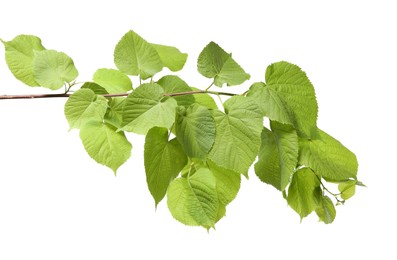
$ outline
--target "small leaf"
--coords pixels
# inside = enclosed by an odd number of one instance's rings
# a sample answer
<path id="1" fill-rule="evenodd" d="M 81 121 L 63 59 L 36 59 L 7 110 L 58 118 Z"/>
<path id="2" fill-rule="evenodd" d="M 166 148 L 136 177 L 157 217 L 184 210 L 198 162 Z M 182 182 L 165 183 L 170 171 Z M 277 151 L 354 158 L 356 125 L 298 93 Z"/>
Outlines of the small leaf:
<path id="1" fill-rule="evenodd" d="M 301 219 L 309 215 L 312 211 L 316 209 L 319 203 L 319 199 L 322 195 L 321 193 L 320 182 L 318 178 L 312 170 L 308 168 L 304 168 L 297 170 L 294 174 L 290 185 L 288 191 L 287 199 L 289 206 L 293 209 L 300 215 Z"/>
<path id="2" fill-rule="evenodd" d="M 158 72 L 162 70 L 163 65 L 159 55 L 155 48 L 151 44 L 146 41 L 133 31 L 129 31 L 123 36 L 116 46 L 114 52 L 114 62 L 117 68 L 123 73 L 130 75 L 139 75 L 142 79 L 146 79 L 151 77 Z"/>
<path id="3" fill-rule="evenodd" d="M 120 128 L 122 125 L 122 118 L 123 108 L 126 98 L 124 97 L 113 97 L 109 102 L 109 106 L 104 118 L 105 122 L 106 122 L 112 125 L 117 128 Z"/>
<path id="4" fill-rule="evenodd" d="M 2 41 L 5 47 L 5 57 L 8 67 L 14 76 L 19 80 L 27 85 L 32 86 L 39 86 L 39 83 L 37 83 L 33 75 L 33 60 L 35 56 L 35 52 L 45 50 L 41 42 L 41 39 L 35 36 L 29 35 L 17 35 L 13 40 L 9 41 Z"/>
<path id="5" fill-rule="evenodd" d="M 156 50 L 158 53 L 164 67 L 166 67 L 175 72 L 181 70 L 184 66 L 186 62 L 188 55 L 185 53 L 180 52 L 177 48 L 170 46 L 155 44 L 151 44 Z"/>
<path id="6" fill-rule="evenodd" d="M 132 90 L 132 83 L 129 77 L 123 73 L 117 70 L 104 68 L 102 69 L 98 69 L 93 76 L 93 81 L 95 82 L 107 90 L 108 93 L 123 93 Z"/>
<path id="7" fill-rule="evenodd" d="M 54 50 L 44 50 L 36 53 L 33 62 L 33 72 L 34 78 L 37 83 L 43 87 L 51 89 L 56 90 L 64 86 L 64 84 L 72 81 L 78 76 L 78 72 L 74 65 L 73 60 L 63 52 L 58 52 Z"/>
<path id="8" fill-rule="evenodd" d="M 181 144 L 186 153 L 190 157 L 194 157 L 198 158 L 205 159 L 212 146 L 214 142 L 215 136 L 215 123 L 210 111 L 206 108 L 197 104 L 193 104 L 193 105 L 186 109 L 182 107 L 178 107 L 176 115 L 176 134 L 177 138 Z"/>
<path id="9" fill-rule="evenodd" d="M 338 186 L 338 188 L 341 193 L 341 198 L 345 200 L 346 200 L 354 196 L 357 182 L 356 180 L 348 180 L 348 181 L 340 183 Z"/>
<path id="10" fill-rule="evenodd" d="M 100 95 L 105 94 L 109 94 L 106 90 L 106 89 L 99 85 L 93 82 L 86 82 L 82 85 L 81 89 L 89 89 L 91 90 L 96 94 Z"/>
<path id="11" fill-rule="evenodd" d="M 187 162 L 187 158 L 180 144 L 175 138 L 170 141 L 168 139 L 168 130 L 164 128 L 155 127 L 150 129 L 146 136 L 144 151 L 144 161 L 146 173 L 146 178 L 149 189 L 155 201 L 156 206 L 163 198 L 171 181 L 178 176 L 179 173 Z"/>
<path id="12" fill-rule="evenodd" d="M 336 211 L 333 203 L 329 197 L 327 196 L 323 196 L 320 204 L 316 209 L 315 211 L 319 218 L 319 221 L 323 221 L 325 224 L 329 224 L 333 222 L 336 216 Z"/>
<path id="13" fill-rule="evenodd" d="M 187 92 L 191 91 L 191 89 L 188 85 L 187 83 L 177 76 L 172 75 L 168 75 L 163 77 L 156 83 L 158 84 L 164 89 L 164 93 L 170 93 Z M 181 106 L 188 107 L 192 104 L 195 103 L 195 98 L 191 95 L 183 95 L 181 96 L 177 96 L 173 97 L 177 102 L 178 106 Z"/>
<path id="14" fill-rule="evenodd" d="M 102 122 L 105 114 L 108 107 L 108 101 L 105 97 L 95 94 L 91 89 L 85 88 L 77 91 L 69 97 L 66 103 L 64 112 L 70 126 L 70 129 L 77 128 L 81 128 L 85 124 L 91 121 Z"/>
<path id="15" fill-rule="evenodd" d="M 309 140 L 305 139 L 300 139 L 299 142 L 300 149 L 299 154 L 299 163 L 307 166 L 313 169 L 318 174 L 328 181 L 343 181 L 350 178 L 356 178 L 358 167 L 358 163 L 355 155 L 338 141 L 326 133 L 319 129 L 318 132 L 318 138 Z"/>
<path id="16" fill-rule="evenodd" d="M 202 226 L 206 228 L 210 228 L 213 227 L 218 217 L 219 209 L 219 201 L 216 188 L 216 180 L 213 174 L 207 168 L 201 168 L 193 176 L 186 178 L 179 178 L 174 180 L 169 186 L 167 194 L 167 201 L 169 210 L 174 218 L 184 224 L 194 226 Z"/>
<path id="17" fill-rule="evenodd" d="M 298 138 L 296 132 L 292 126 L 282 124 L 275 122 L 271 122 L 273 132 L 264 127 L 262 133 L 262 142 L 257 163 L 255 165 L 255 174 L 264 182 L 272 185 L 278 190 L 283 191 L 288 184 L 298 161 Z"/>
<path id="18" fill-rule="evenodd" d="M 151 128 L 156 126 L 161 127 L 170 128 L 175 120 L 175 110 L 177 106 L 177 102 L 172 98 L 163 97 L 164 92 L 160 85 L 153 83 L 146 84 L 143 84 L 134 90 L 126 99 L 123 110 L 123 126 L 120 130 L 134 132 L 138 134 L 146 134 Z"/>
<path id="19" fill-rule="evenodd" d="M 196 94 L 192 95 L 194 98 L 196 103 L 203 106 L 213 110 L 216 109 L 218 109 L 218 107 L 216 103 L 212 97 L 208 94 L 204 94 L 200 93 L 201 94 Z M 195 91 L 200 90 L 191 86 L 191 90 Z"/>
<path id="20" fill-rule="evenodd" d="M 92 158 L 97 162 L 110 168 L 114 171 L 115 175 L 117 170 L 123 163 L 127 161 L 131 154 L 132 145 L 128 141 L 125 136 L 123 132 L 116 132 L 116 128 L 108 124 L 100 122 L 91 121 L 82 127 L 80 133 L 80 137 L 83 143 L 85 149 L 90 156 Z"/>
<path id="21" fill-rule="evenodd" d="M 251 98 L 239 96 L 235 96 L 224 102 L 225 113 L 218 110 L 213 110 L 213 115 L 216 125 L 216 134 L 213 146 L 208 156 L 208 158 L 221 167 L 232 170 L 236 172 L 246 174 L 249 168 L 254 161 L 258 153 L 260 146 L 260 137 L 263 126 L 263 118 L 261 112 L 256 104 Z"/>
<path id="22" fill-rule="evenodd" d="M 231 56 L 231 54 L 226 53 L 220 46 L 213 42 L 210 42 L 203 50 L 200 54 L 198 60 L 198 69 L 199 73 L 208 78 L 214 78 L 214 84 L 219 87 L 226 83 L 228 86 L 239 85 L 250 78 L 250 75 L 245 72 L 234 60 Z"/>

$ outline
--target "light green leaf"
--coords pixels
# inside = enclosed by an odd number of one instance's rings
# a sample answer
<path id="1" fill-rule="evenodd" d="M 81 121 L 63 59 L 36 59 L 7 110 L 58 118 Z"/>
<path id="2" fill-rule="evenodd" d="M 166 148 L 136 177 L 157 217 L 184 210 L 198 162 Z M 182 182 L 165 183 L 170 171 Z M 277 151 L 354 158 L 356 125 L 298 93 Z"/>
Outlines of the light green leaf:
<path id="1" fill-rule="evenodd" d="M 102 122 L 108 106 L 108 101 L 105 97 L 95 94 L 91 89 L 85 88 L 77 91 L 69 97 L 65 105 L 64 112 L 70 126 L 70 129 L 76 128 L 80 128 L 88 122 L 93 121 Z"/>
<path id="2" fill-rule="evenodd" d="M 123 132 L 116 132 L 116 128 L 108 124 L 100 122 L 95 122 L 91 121 L 83 126 L 80 131 L 80 137 L 83 143 L 85 149 L 90 156 L 92 158 L 97 162 L 110 168 L 114 171 L 115 175 L 117 170 L 123 163 L 127 161 L 131 154 L 132 146 L 126 138 Z"/>
<path id="3" fill-rule="evenodd" d="M 187 92 L 191 91 L 191 89 L 188 85 L 187 83 L 177 76 L 172 75 L 168 75 L 163 77 L 156 83 L 158 84 L 164 89 L 164 93 L 172 93 Z M 177 102 L 178 106 L 181 106 L 188 107 L 192 104 L 195 103 L 195 98 L 191 95 L 183 95 L 181 96 L 177 96 L 173 97 Z"/>
<path id="4" fill-rule="evenodd" d="M 156 44 L 151 45 L 155 48 L 159 55 L 162 62 L 163 66 L 168 68 L 172 71 L 177 71 L 181 70 L 184 66 L 186 62 L 188 55 L 188 54 L 180 52 L 176 47 L 169 46 Z"/>
<path id="5" fill-rule="evenodd" d="M 105 122 L 106 122 L 112 125 L 117 128 L 120 128 L 122 125 L 122 118 L 123 108 L 126 98 L 124 97 L 114 97 L 108 102 L 109 106 L 104 118 Z"/>
<path id="6" fill-rule="evenodd" d="M 238 85 L 249 79 L 250 79 L 250 75 L 245 72 L 234 60 L 231 54 L 226 53 L 220 46 L 213 42 L 210 42 L 203 50 L 200 54 L 198 60 L 198 69 L 199 73 L 208 78 L 214 78 L 214 84 L 219 87 L 226 83 L 229 86 Z"/>
<path id="7" fill-rule="evenodd" d="M 180 144 L 175 138 L 169 141 L 168 138 L 168 129 L 164 128 L 155 127 L 150 129 L 146 136 L 144 150 L 144 162 L 148 187 L 155 201 L 156 207 L 163 198 L 171 181 L 178 176 L 179 173 L 187 162 L 187 158 Z"/>
<path id="8" fill-rule="evenodd" d="M 208 94 L 195 94 L 191 96 L 193 96 L 195 100 L 195 103 L 206 107 L 213 110 L 214 109 L 218 109 L 218 107 L 216 103 L 212 97 Z M 191 86 L 191 90 L 195 91 L 200 90 Z"/>
<path id="9" fill-rule="evenodd" d="M 35 55 L 35 52 L 45 50 L 41 42 L 41 39 L 35 36 L 29 35 L 17 35 L 13 40 L 9 41 L 2 41 L 5 47 L 5 57 L 8 67 L 12 73 L 17 79 L 30 86 L 39 86 L 39 83 L 37 83 L 33 75 L 33 59 Z"/>
<path id="10" fill-rule="evenodd" d="M 116 46 L 114 52 L 114 61 L 117 68 L 123 73 L 130 75 L 140 75 L 141 79 L 146 79 L 153 76 L 158 72 L 162 70 L 163 65 L 159 55 L 155 48 L 149 43 L 142 38 L 137 34 L 130 29 L 121 39 Z"/>
<path id="11" fill-rule="evenodd" d="M 205 159 L 212 146 L 214 142 L 215 136 L 215 123 L 210 111 L 206 108 L 196 104 L 194 104 L 188 108 L 178 107 L 176 115 L 176 135 L 178 140 L 181 144 L 184 150 L 189 157 L 194 157 L 198 158 Z"/>
<path id="12" fill-rule="evenodd" d="M 314 210 L 318 207 L 319 199 L 322 195 L 320 186 L 320 182 L 318 178 L 312 170 L 308 168 L 302 168 L 295 172 L 288 190 L 288 194 L 287 199 L 289 206 L 293 209 L 300 215 L 301 219 L 307 216 Z"/>
<path id="13" fill-rule="evenodd" d="M 175 120 L 175 111 L 177 106 L 177 102 L 173 98 L 163 97 L 164 92 L 160 85 L 153 83 L 146 84 L 143 84 L 127 97 L 123 110 L 123 126 L 120 130 L 134 132 L 138 134 L 146 134 L 151 128 L 156 126 L 161 127 L 170 128 Z"/>
<path id="14" fill-rule="evenodd" d="M 105 94 L 109 94 L 106 90 L 106 89 L 97 84 L 93 82 L 86 82 L 82 85 L 81 89 L 89 89 L 93 91 L 96 94 L 100 95 Z"/>
<path id="15" fill-rule="evenodd" d="M 298 66 L 283 61 L 269 65 L 266 71 L 266 84 L 262 83 L 255 83 L 251 88 L 248 95 L 256 97 L 264 114 L 272 120 L 285 124 L 289 124 L 293 125 L 300 135 L 306 137 L 315 137 L 317 128 L 316 125 L 318 109 L 314 88 L 305 73 Z"/>
<path id="16" fill-rule="evenodd" d="M 324 196 L 321 198 L 321 202 L 320 204 L 315 210 L 315 211 L 319 218 L 319 221 L 323 221 L 325 224 L 329 224 L 333 222 L 336 216 L 336 210 L 332 201 L 328 196 Z"/>
<path id="17" fill-rule="evenodd" d="M 74 65 L 73 60 L 63 52 L 58 52 L 54 50 L 45 50 L 38 52 L 36 52 L 33 61 L 33 72 L 34 78 L 37 83 L 43 87 L 51 89 L 56 90 L 64 86 L 65 83 L 69 83 L 74 80 L 78 76 L 78 72 Z"/>
<path id="18" fill-rule="evenodd" d="M 103 69 L 99 69 L 94 73 L 93 77 L 93 81 L 95 82 L 107 90 L 108 93 L 124 93 L 129 91 L 132 90 L 132 83 L 129 77 L 123 73 L 117 70 L 111 69 L 101 68 Z"/>
<path id="19" fill-rule="evenodd" d="M 213 110 L 213 115 L 216 125 L 216 132 L 215 141 L 209 154 L 208 158 L 221 167 L 232 170 L 236 172 L 246 174 L 249 168 L 254 161 L 258 153 L 260 146 L 260 137 L 263 126 L 263 120 L 261 112 L 256 104 L 251 98 L 239 96 L 235 96 L 224 102 L 225 113 L 218 110 Z"/>
<path id="20" fill-rule="evenodd" d="M 271 125 L 273 132 L 265 128 L 262 132 L 262 142 L 259 154 L 259 158 L 255 166 L 255 174 L 264 182 L 272 185 L 279 190 L 283 191 L 289 183 L 292 174 L 297 164 L 298 158 L 298 138 L 296 132 L 292 126 L 282 124 L 275 122 L 271 122 Z"/>
<path id="21" fill-rule="evenodd" d="M 207 168 L 201 168 L 193 176 L 186 178 L 179 178 L 174 180 L 169 186 L 167 194 L 167 201 L 169 210 L 174 218 L 184 224 L 194 226 L 202 226 L 208 229 L 209 228 L 213 227 L 218 217 L 219 209 L 219 201 L 216 188 L 216 180 L 213 174 Z"/>
<path id="22" fill-rule="evenodd" d="M 299 156 L 299 163 L 307 166 L 311 168 L 325 179 L 329 181 L 343 181 L 350 178 L 356 178 L 358 167 L 358 163 L 355 155 L 338 141 L 326 133 L 319 129 L 318 132 L 318 139 L 313 139 L 309 140 L 305 139 L 300 139 L 299 142 L 300 149 Z"/>
<path id="23" fill-rule="evenodd" d="M 341 198 L 345 200 L 346 200 L 354 196 L 357 182 L 356 180 L 348 180 L 348 181 L 340 183 L 338 186 L 338 188 L 341 193 Z"/>

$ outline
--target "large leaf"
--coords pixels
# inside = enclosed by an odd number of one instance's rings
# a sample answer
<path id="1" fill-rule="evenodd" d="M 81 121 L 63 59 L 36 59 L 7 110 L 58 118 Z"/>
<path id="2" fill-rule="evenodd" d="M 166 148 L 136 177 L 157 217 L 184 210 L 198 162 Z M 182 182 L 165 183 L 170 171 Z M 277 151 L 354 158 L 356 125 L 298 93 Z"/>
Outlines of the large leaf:
<path id="1" fill-rule="evenodd" d="M 167 201 L 170 212 L 175 219 L 186 225 L 198 226 L 202 226 L 206 228 L 214 227 L 215 222 L 217 221 L 219 209 L 219 201 L 216 186 L 216 179 L 209 169 L 201 168 L 193 176 L 186 178 L 179 178 L 174 180 L 169 186 L 167 194 Z"/>
<path id="2" fill-rule="evenodd" d="M 172 98 L 163 97 L 164 92 L 160 85 L 153 83 L 149 83 L 147 84 L 143 84 L 127 97 L 123 110 L 123 126 L 121 130 L 134 132 L 138 134 L 146 134 L 148 130 L 155 126 L 169 128 L 171 127 L 175 120 L 175 110 L 178 103 Z"/>
<path id="3" fill-rule="evenodd" d="M 259 154 L 259 158 L 255 166 L 255 173 L 264 182 L 272 185 L 279 190 L 283 191 L 289 183 L 292 174 L 297 164 L 298 158 L 298 138 L 296 132 L 292 126 L 279 124 L 281 123 L 272 122 L 271 124 L 273 132 L 265 128 L 262 132 L 262 142 Z"/>
<path id="4" fill-rule="evenodd" d="M 168 138 L 168 129 L 164 128 L 154 127 L 148 132 L 145 140 L 144 153 L 144 162 L 148 187 L 155 201 L 156 206 L 163 198 L 171 181 L 175 178 L 186 164 L 187 162 L 187 158 L 180 144 L 175 138 L 169 141 Z"/>
<path id="5" fill-rule="evenodd" d="M 181 70 L 184 66 L 186 62 L 188 55 L 188 54 L 180 52 L 176 47 L 169 46 L 157 44 L 153 44 L 151 45 L 155 48 L 159 55 L 162 62 L 163 66 L 168 68 L 172 71 L 177 71 Z"/>
<path id="6" fill-rule="evenodd" d="M 77 91 L 69 97 L 65 105 L 64 112 L 69 124 L 70 129 L 76 128 L 80 128 L 88 122 L 93 121 L 102 122 L 105 114 L 108 107 L 108 101 L 105 97 L 95 94 L 91 89 L 85 88 Z"/>
<path id="7" fill-rule="evenodd" d="M 308 168 L 303 168 L 296 171 L 293 176 L 290 186 L 289 185 L 287 200 L 290 207 L 292 208 L 300 215 L 301 219 L 305 217 L 315 210 L 320 202 L 322 195 L 320 186 L 320 182 L 318 178 L 312 170 Z"/>
<path id="8" fill-rule="evenodd" d="M 306 166 L 311 167 L 314 171 L 325 179 L 331 181 L 343 181 L 350 178 L 356 178 L 358 167 L 358 163 L 355 155 L 338 141 L 326 133 L 319 129 L 318 132 L 319 137 L 316 139 L 300 139 L 299 142 L 300 149 L 299 154 L 299 163 Z"/>
<path id="9" fill-rule="evenodd" d="M 256 97 L 264 114 L 272 120 L 287 124 L 292 124 L 298 131 L 301 136 L 312 137 L 316 135 L 316 125 L 318 109 L 314 88 L 305 73 L 298 66 L 283 61 L 272 64 L 267 68 L 265 78 L 267 83 L 255 83 L 251 88 L 249 94 Z"/>
<path id="10" fill-rule="evenodd" d="M 35 55 L 35 52 L 41 51 L 45 49 L 41 43 L 41 39 L 35 36 L 29 35 L 17 35 L 13 40 L 9 41 L 2 41 L 5 47 L 5 56 L 6 62 L 9 68 L 12 73 L 17 79 L 30 86 L 39 86 L 39 85 L 34 78 L 33 73 L 33 59 Z"/>
<path id="11" fill-rule="evenodd" d="M 114 60 L 115 64 L 120 71 L 128 75 L 140 75 L 141 79 L 146 79 L 152 76 L 161 70 L 163 66 L 162 62 L 158 53 L 152 45 L 146 41 L 133 31 L 129 31 L 123 36 L 116 46 L 114 52 Z"/>
<path id="12" fill-rule="evenodd" d="M 191 91 L 191 89 L 188 85 L 187 83 L 177 76 L 173 75 L 168 75 L 163 77 L 156 83 L 158 84 L 164 89 L 164 93 L 174 93 L 187 92 Z M 193 95 L 183 95 L 179 96 L 175 96 L 174 98 L 177 102 L 179 106 L 189 107 L 191 104 L 195 103 L 195 99 Z"/>
<path id="13" fill-rule="evenodd" d="M 128 76 L 121 72 L 117 70 L 111 69 L 101 68 L 103 69 L 99 69 L 94 73 L 93 77 L 93 81 L 95 82 L 107 90 L 108 93 L 123 93 L 132 90 L 132 83 Z"/>
<path id="14" fill-rule="evenodd" d="M 219 45 L 211 41 L 203 50 L 200 54 L 198 60 L 198 69 L 199 73 L 208 78 L 214 78 L 214 84 L 219 87 L 226 83 L 229 86 L 238 85 L 249 79 L 250 79 L 250 75 L 243 70 L 238 63 L 234 61 L 231 54 L 226 53 Z"/>
<path id="15" fill-rule="evenodd" d="M 111 168 L 114 172 L 116 174 L 117 169 L 125 162 L 127 161 L 131 154 L 132 145 L 128 141 L 125 136 L 123 132 L 116 132 L 116 128 L 108 124 L 100 122 L 93 122 L 91 121 L 83 126 L 80 131 L 80 137 L 83 143 L 85 149 L 90 156 L 92 158 L 97 162 Z"/>
<path id="16" fill-rule="evenodd" d="M 234 96 L 224 103 L 225 113 L 218 110 L 213 110 L 213 115 L 216 125 L 216 132 L 215 141 L 209 154 L 208 158 L 221 167 L 232 170 L 236 172 L 246 174 L 249 168 L 254 161 L 258 153 L 260 146 L 260 137 L 263 126 L 263 120 L 261 112 L 256 104 L 251 98 L 238 96 Z"/>
<path id="17" fill-rule="evenodd" d="M 64 86 L 64 84 L 73 81 L 78 76 L 78 72 L 74 65 L 73 60 L 63 52 L 58 52 L 54 50 L 44 50 L 36 53 L 33 62 L 33 73 L 35 81 L 41 86 L 49 89 L 56 90 Z"/>
<path id="18" fill-rule="evenodd" d="M 336 211 L 334 205 L 332 201 L 329 197 L 325 196 L 324 195 L 321 199 L 321 203 L 319 205 L 315 210 L 315 211 L 319 218 L 319 220 L 324 222 L 325 224 L 329 224 L 333 222 L 336 216 Z"/>
<path id="19" fill-rule="evenodd" d="M 205 159 L 212 146 L 214 142 L 215 136 L 215 123 L 210 111 L 206 108 L 196 104 L 194 104 L 188 108 L 178 107 L 176 115 L 176 135 L 179 141 L 184 149 L 186 153 L 189 157 L 194 157 L 198 158 Z"/>

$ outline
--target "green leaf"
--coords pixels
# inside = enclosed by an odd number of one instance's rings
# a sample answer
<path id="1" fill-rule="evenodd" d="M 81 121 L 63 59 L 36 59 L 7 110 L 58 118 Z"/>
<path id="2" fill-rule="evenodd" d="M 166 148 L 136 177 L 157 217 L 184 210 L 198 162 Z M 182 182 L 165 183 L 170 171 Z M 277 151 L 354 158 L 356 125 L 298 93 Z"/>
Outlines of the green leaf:
<path id="1" fill-rule="evenodd" d="M 36 52 L 33 61 L 33 72 L 34 78 L 37 83 L 43 87 L 51 89 L 56 90 L 64 86 L 65 83 L 69 83 L 74 80 L 78 76 L 78 72 L 74 65 L 73 60 L 63 52 L 58 52 L 54 50 L 45 50 L 38 52 Z"/>
<path id="2" fill-rule="evenodd" d="M 195 94 L 191 96 L 193 96 L 195 100 L 195 104 L 196 103 L 203 106 L 207 107 L 209 109 L 218 109 L 218 107 L 216 103 L 212 97 L 208 94 Z M 191 90 L 195 91 L 200 90 L 191 86 Z"/>
<path id="3" fill-rule="evenodd" d="M 127 161 L 131 154 L 132 146 L 126 138 L 123 132 L 116 132 L 116 128 L 108 124 L 100 122 L 91 121 L 82 127 L 80 133 L 80 137 L 83 143 L 85 149 L 90 156 L 92 158 L 97 162 L 110 168 L 114 171 L 115 175 L 117 170 L 123 163 Z"/>
<path id="4" fill-rule="evenodd" d="M 273 120 L 285 124 L 289 124 L 293 125 L 300 135 L 306 137 L 315 137 L 317 128 L 316 125 L 318 109 L 314 88 L 305 73 L 298 66 L 283 61 L 269 65 L 266 71 L 266 84 L 261 82 L 253 84 L 247 96 L 254 96 L 259 103 L 263 114 Z"/>
<path id="5" fill-rule="evenodd" d="M 278 190 L 283 191 L 288 184 L 298 161 L 298 138 L 296 132 L 292 126 L 282 124 L 275 122 L 271 122 L 273 132 L 264 127 L 262 133 L 262 141 L 258 160 L 255 166 L 255 174 L 264 182 L 272 185 Z"/>
<path id="6" fill-rule="evenodd" d="M 163 90 L 160 85 L 153 83 L 146 84 L 143 84 L 132 92 L 126 99 L 123 109 L 123 126 L 120 130 L 134 132 L 138 134 L 146 134 L 151 128 L 156 126 L 161 127 L 170 128 L 175 120 L 175 111 L 178 103 L 172 98 L 163 97 Z"/>
<path id="7" fill-rule="evenodd" d="M 205 159 L 212 146 L 214 142 L 215 136 L 215 123 L 210 111 L 206 108 L 196 104 L 194 104 L 188 108 L 178 107 L 176 115 L 176 135 L 184 150 L 189 157 L 194 157 L 198 158 Z"/>
<path id="8" fill-rule="evenodd" d="M 308 168 L 304 168 L 297 170 L 294 174 L 290 185 L 288 191 L 287 201 L 290 207 L 296 211 L 300 215 L 301 219 L 309 215 L 312 211 L 316 209 L 319 203 L 319 199 L 322 195 L 320 186 L 320 182 L 318 178 L 312 170 Z"/>
<path id="9" fill-rule="evenodd" d="M 148 187 L 155 201 L 156 207 L 163 198 L 171 181 L 176 178 L 187 162 L 187 158 L 180 144 L 175 138 L 170 141 L 168 139 L 168 129 L 164 128 L 155 127 L 150 129 L 146 136 L 144 150 L 144 162 Z"/>
<path id="10" fill-rule="evenodd" d="M 318 174 L 328 181 L 343 181 L 350 178 L 356 178 L 358 167 L 358 163 L 355 155 L 338 141 L 326 133 L 319 129 L 318 130 L 318 139 L 313 139 L 309 140 L 305 139 L 300 139 L 299 142 L 300 149 L 299 154 L 299 163 L 307 166 L 313 169 Z"/>
<path id="11" fill-rule="evenodd" d="M 355 190 L 357 182 L 356 180 L 348 180 L 348 181 L 340 183 L 338 186 L 339 191 L 341 192 L 341 198 L 345 200 L 349 199 L 350 198 L 355 195 Z"/>
<path id="12" fill-rule="evenodd" d="M 218 217 L 219 207 L 219 201 L 216 188 L 216 179 L 209 169 L 201 168 L 193 176 L 186 178 L 179 178 L 174 180 L 169 186 L 167 194 L 167 201 L 170 212 L 174 218 L 184 224 L 194 226 L 202 226 L 206 228 L 213 227 Z"/>
<path id="13" fill-rule="evenodd" d="M 319 218 L 319 221 L 323 221 L 325 224 L 329 224 L 333 222 L 336 216 L 336 210 L 332 201 L 328 196 L 324 196 L 321 198 L 321 202 L 320 204 L 315 210 L 315 211 Z"/>
<path id="14" fill-rule="evenodd" d="M 123 73 L 130 75 L 139 75 L 142 79 L 146 79 L 151 77 L 158 72 L 162 70 L 163 65 L 159 55 L 155 48 L 149 43 L 142 38 L 137 34 L 130 29 L 121 39 L 116 46 L 114 52 L 114 62 L 117 68 Z"/>
<path id="15" fill-rule="evenodd" d="M 191 89 L 188 85 L 187 83 L 177 76 L 172 75 L 168 75 L 163 77 L 156 83 L 158 84 L 164 89 L 164 93 L 172 93 L 187 92 L 191 91 Z M 191 95 L 183 95 L 181 96 L 177 96 L 173 97 L 177 102 L 178 106 L 181 106 L 188 107 L 192 104 L 195 103 L 195 98 Z"/>
<path id="16" fill-rule="evenodd" d="M 132 90 L 132 83 L 129 77 L 123 73 L 117 70 L 111 69 L 101 68 L 103 69 L 99 69 L 94 73 L 93 77 L 93 81 L 95 82 L 107 90 L 108 93 L 124 93 L 129 91 Z"/>
<path id="17" fill-rule="evenodd" d="M 86 82 L 82 85 L 81 89 L 89 89 L 93 91 L 96 94 L 100 95 L 105 94 L 109 94 L 106 90 L 106 89 L 97 84 L 93 82 Z"/>
<path id="18" fill-rule="evenodd" d="M 209 154 L 208 158 L 221 167 L 232 170 L 236 172 L 246 174 L 249 168 L 254 161 L 258 153 L 260 146 L 260 137 L 263 126 L 263 118 L 261 112 L 256 104 L 251 98 L 239 96 L 233 96 L 224 103 L 225 113 L 218 110 L 213 110 L 213 115 L 216 125 L 216 132 L 215 141 Z"/>
<path id="19" fill-rule="evenodd" d="M 108 101 L 105 97 L 95 94 L 91 89 L 85 88 L 77 91 L 69 97 L 65 105 L 64 112 L 70 126 L 70 129 L 76 128 L 80 128 L 88 122 L 93 121 L 102 122 L 108 106 Z"/>
<path id="20" fill-rule="evenodd" d="M 214 78 L 214 84 L 219 87 L 226 83 L 228 86 L 239 85 L 250 78 L 250 75 L 245 72 L 234 60 L 231 54 L 226 53 L 220 46 L 213 42 L 210 42 L 203 50 L 200 54 L 198 60 L 198 69 L 199 73 L 208 78 Z"/>
<path id="21" fill-rule="evenodd" d="M 113 97 L 109 102 L 109 106 L 104 118 L 105 122 L 106 122 L 116 127 L 116 128 L 120 128 L 122 125 L 122 118 L 123 108 L 126 98 L 124 97 Z"/>
<path id="22" fill-rule="evenodd" d="M 33 59 L 35 56 L 35 52 L 45 50 L 41 42 L 41 39 L 35 36 L 29 35 L 17 35 L 13 40 L 9 41 L 2 41 L 5 47 L 5 57 L 8 67 L 14 76 L 19 80 L 27 85 L 32 86 L 39 86 L 39 83 L 37 83 L 33 75 Z"/>
<path id="23" fill-rule="evenodd" d="M 186 62 L 188 55 L 188 54 L 180 52 L 176 47 L 169 46 L 156 44 L 151 44 L 156 50 L 158 53 L 162 63 L 164 67 L 166 67 L 175 72 L 181 70 L 184 66 Z"/>

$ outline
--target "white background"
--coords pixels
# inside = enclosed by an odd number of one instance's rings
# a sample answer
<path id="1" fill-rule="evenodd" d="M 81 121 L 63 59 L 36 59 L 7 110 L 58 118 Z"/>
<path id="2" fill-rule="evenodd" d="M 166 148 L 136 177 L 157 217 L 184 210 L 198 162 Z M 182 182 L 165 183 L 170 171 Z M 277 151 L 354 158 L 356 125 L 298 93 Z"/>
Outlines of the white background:
<path id="1" fill-rule="evenodd" d="M 289 208 L 279 192 L 258 180 L 252 171 L 250 181 L 243 180 L 239 196 L 228 208 L 227 216 L 217 224 L 216 231 L 185 226 L 172 219 L 164 200 L 155 212 L 154 203 L 146 187 L 143 165 L 143 136 L 127 136 L 133 144 L 133 156 L 119 171 L 117 177 L 108 169 L 92 161 L 81 146 L 77 131 L 68 132 L 68 126 L 63 114 L 64 99 L 30 100 L 0 100 L 0 259 L 153 259 L 157 257 L 168 259 L 288 259 L 395 259 L 396 209 L 396 140 L 395 136 L 396 104 L 397 42 L 396 38 L 397 10 L 392 1 L 181 1 L 25 1 L 13 0 L 0 3 L 0 37 L 7 41 L 19 34 L 33 34 L 41 37 L 46 48 L 63 51 L 73 58 L 80 73 L 79 81 L 90 80 L 96 68 L 113 67 L 113 47 L 130 28 L 149 41 L 176 46 L 190 55 L 184 70 L 178 74 L 195 87 L 205 87 L 211 82 L 196 73 L 196 59 L 203 47 L 212 39 L 230 53 L 252 77 L 251 82 L 263 80 L 266 66 L 273 62 L 284 60 L 295 63 L 305 70 L 315 87 L 319 105 L 318 125 L 341 141 L 357 155 L 360 164 L 358 176 L 369 188 L 358 188 L 356 196 L 337 209 L 337 218 L 331 226 L 319 223 L 313 214 L 300 223 L 298 215 Z M 49 92 L 27 87 L 12 77 L 4 61 L 4 50 L 0 47 L 0 94 L 13 94 Z"/>

